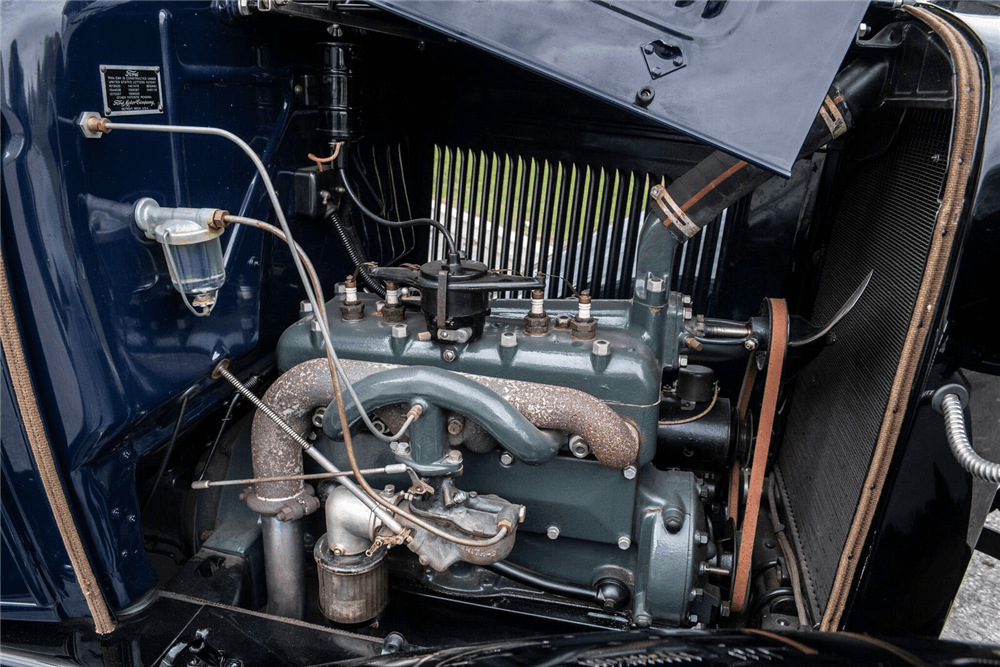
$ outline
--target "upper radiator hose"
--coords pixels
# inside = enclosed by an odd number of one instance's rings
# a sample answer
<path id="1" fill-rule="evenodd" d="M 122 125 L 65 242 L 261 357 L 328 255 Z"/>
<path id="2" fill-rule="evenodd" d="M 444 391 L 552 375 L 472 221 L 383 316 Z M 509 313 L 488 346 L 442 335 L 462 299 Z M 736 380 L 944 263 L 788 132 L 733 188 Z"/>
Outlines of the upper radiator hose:
<path id="1" fill-rule="evenodd" d="M 650 192 L 655 204 L 650 210 L 680 242 L 686 242 L 727 208 L 770 178 L 771 174 L 723 151 L 716 151 L 665 188 L 656 185 Z M 881 95 L 889 69 L 889 61 L 881 57 L 873 62 L 866 59 L 856 60 L 842 70 L 833 82 L 803 145 L 800 156 L 809 155 L 821 146 L 842 135 L 854 126 L 857 118 L 875 105 Z"/>

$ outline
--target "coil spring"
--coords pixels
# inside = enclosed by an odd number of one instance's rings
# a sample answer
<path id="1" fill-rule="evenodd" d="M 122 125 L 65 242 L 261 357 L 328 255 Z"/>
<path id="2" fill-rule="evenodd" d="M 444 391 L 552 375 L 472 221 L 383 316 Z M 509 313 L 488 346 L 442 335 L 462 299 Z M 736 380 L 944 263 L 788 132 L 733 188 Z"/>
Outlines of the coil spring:
<path id="1" fill-rule="evenodd" d="M 988 461 L 979 456 L 972 448 L 966 428 L 963 408 L 959 397 L 954 394 L 947 394 L 942 401 L 942 407 L 944 416 L 946 436 L 950 449 L 961 466 L 976 478 L 1000 484 L 1000 464 Z"/>

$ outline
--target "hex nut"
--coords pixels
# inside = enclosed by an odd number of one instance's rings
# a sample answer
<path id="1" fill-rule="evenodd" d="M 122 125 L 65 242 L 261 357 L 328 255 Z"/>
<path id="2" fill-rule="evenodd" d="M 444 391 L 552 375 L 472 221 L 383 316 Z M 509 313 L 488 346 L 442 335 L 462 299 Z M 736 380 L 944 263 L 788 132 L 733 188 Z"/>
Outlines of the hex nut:
<path id="1" fill-rule="evenodd" d="M 649 292 L 656 293 L 660 293 L 665 291 L 665 282 L 661 277 L 649 276 L 646 281 L 646 288 Z"/>
<path id="2" fill-rule="evenodd" d="M 624 536 L 619 537 L 617 544 L 621 550 L 628 550 L 631 545 L 631 541 L 628 536 L 622 535 Z"/>
<path id="3" fill-rule="evenodd" d="M 570 326 L 573 338 L 577 340 L 592 340 L 596 337 L 597 325 L 597 319 L 592 317 L 585 320 L 576 317 L 571 321 Z"/>
<path id="4" fill-rule="evenodd" d="M 404 323 L 398 323 L 392 325 L 391 330 L 391 337 L 397 339 L 403 339 L 408 337 L 408 326 Z"/>
<path id="5" fill-rule="evenodd" d="M 500 343 L 501 347 L 506 348 L 512 348 L 517 346 L 518 342 L 516 333 L 512 332 L 505 332 L 501 334 Z"/>
<path id="6" fill-rule="evenodd" d="M 558 538 L 560 534 L 560 531 L 558 527 L 554 525 L 550 525 L 546 530 L 546 534 L 549 539 L 554 540 Z"/>
<path id="7" fill-rule="evenodd" d="M 749 338 L 744 341 L 744 346 L 746 350 L 752 351 L 756 349 L 757 345 L 757 341 L 753 338 Z"/>
<path id="8" fill-rule="evenodd" d="M 457 354 L 454 349 L 447 348 L 442 353 L 442 359 L 447 362 L 453 362 L 457 358 Z"/>
<path id="9" fill-rule="evenodd" d="M 589 445 L 584 438 L 578 435 L 574 435 L 570 437 L 568 445 L 570 452 L 577 458 L 586 458 L 590 453 L 590 449 Z"/>
<path id="10" fill-rule="evenodd" d="M 595 340 L 592 345 L 592 353 L 596 356 L 610 356 L 611 352 L 611 346 L 609 341 L 601 339 L 599 340 Z"/>

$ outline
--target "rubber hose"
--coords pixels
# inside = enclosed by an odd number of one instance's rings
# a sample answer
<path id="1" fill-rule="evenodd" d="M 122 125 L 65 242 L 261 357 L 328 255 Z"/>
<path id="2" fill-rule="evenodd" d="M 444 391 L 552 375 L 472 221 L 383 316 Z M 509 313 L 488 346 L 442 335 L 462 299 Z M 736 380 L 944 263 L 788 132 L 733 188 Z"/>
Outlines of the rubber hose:
<path id="1" fill-rule="evenodd" d="M 330 221 L 336 233 L 355 268 L 360 267 L 359 276 L 367 289 L 385 299 L 386 293 L 385 286 L 371 275 L 368 267 L 364 266 L 368 261 L 360 247 L 350 235 L 337 211 L 332 211 L 329 216 Z"/>
<path id="2" fill-rule="evenodd" d="M 1000 483 L 1000 463 L 992 462 L 982 458 L 974 450 L 971 445 L 966 428 L 964 413 L 961 401 L 955 394 L 948 394 L 943 398 L 942 407 L 944 416 L 946 437 L 950 448 L 957 461 L 962 467 L 976 478 L 995 483 Z"/>
<path id="3" fill-rule="evenodd" d="M 680 242 L 685 242 L 719 216 L 721 212 L 771 178 L 770 173 L 723 151 L 715 151 L 700 163 L 671 183 L 666 190 L 668 202 L 667 220 L 675 219 L 666 227 Z M 806 137 L 799 156 L 807 156 L 853 127 L 858 117 L 874 107 L 884 87 L 889 68 L 888 60 L 881 58 L 875 60 L 861 59 L 854 61 L 839 73 L 830 88 L 827 96 Z M 651 209 L 662 219 L 658 205 Z"/>
<path id="4" fill-rule="evenodd" d="M 485 566 L 489 570 L 515 581 L 540 590 L 568 597 L 600 603 L 598 592 L 594 589 L 553 580 L 526 569 L 501 561 Z"/>

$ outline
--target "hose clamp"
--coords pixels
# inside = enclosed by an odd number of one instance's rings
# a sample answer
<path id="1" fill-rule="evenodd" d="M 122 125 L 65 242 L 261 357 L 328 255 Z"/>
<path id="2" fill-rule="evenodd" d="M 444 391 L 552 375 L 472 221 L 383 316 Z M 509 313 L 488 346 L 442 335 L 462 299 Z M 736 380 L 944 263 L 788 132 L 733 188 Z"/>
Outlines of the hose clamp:
<path id="1" fill-rule="evenodd" d="M 666 188 L 660 185 L 656 185 L 651 188 L 649 195 L 656 206 L 654 213 L 668 229 L 672 224 L 683 237 L 683 241 L 689 239 L 696 235 L 700 230 L 696 223 L 680 208 L 669 195 Z"/>

